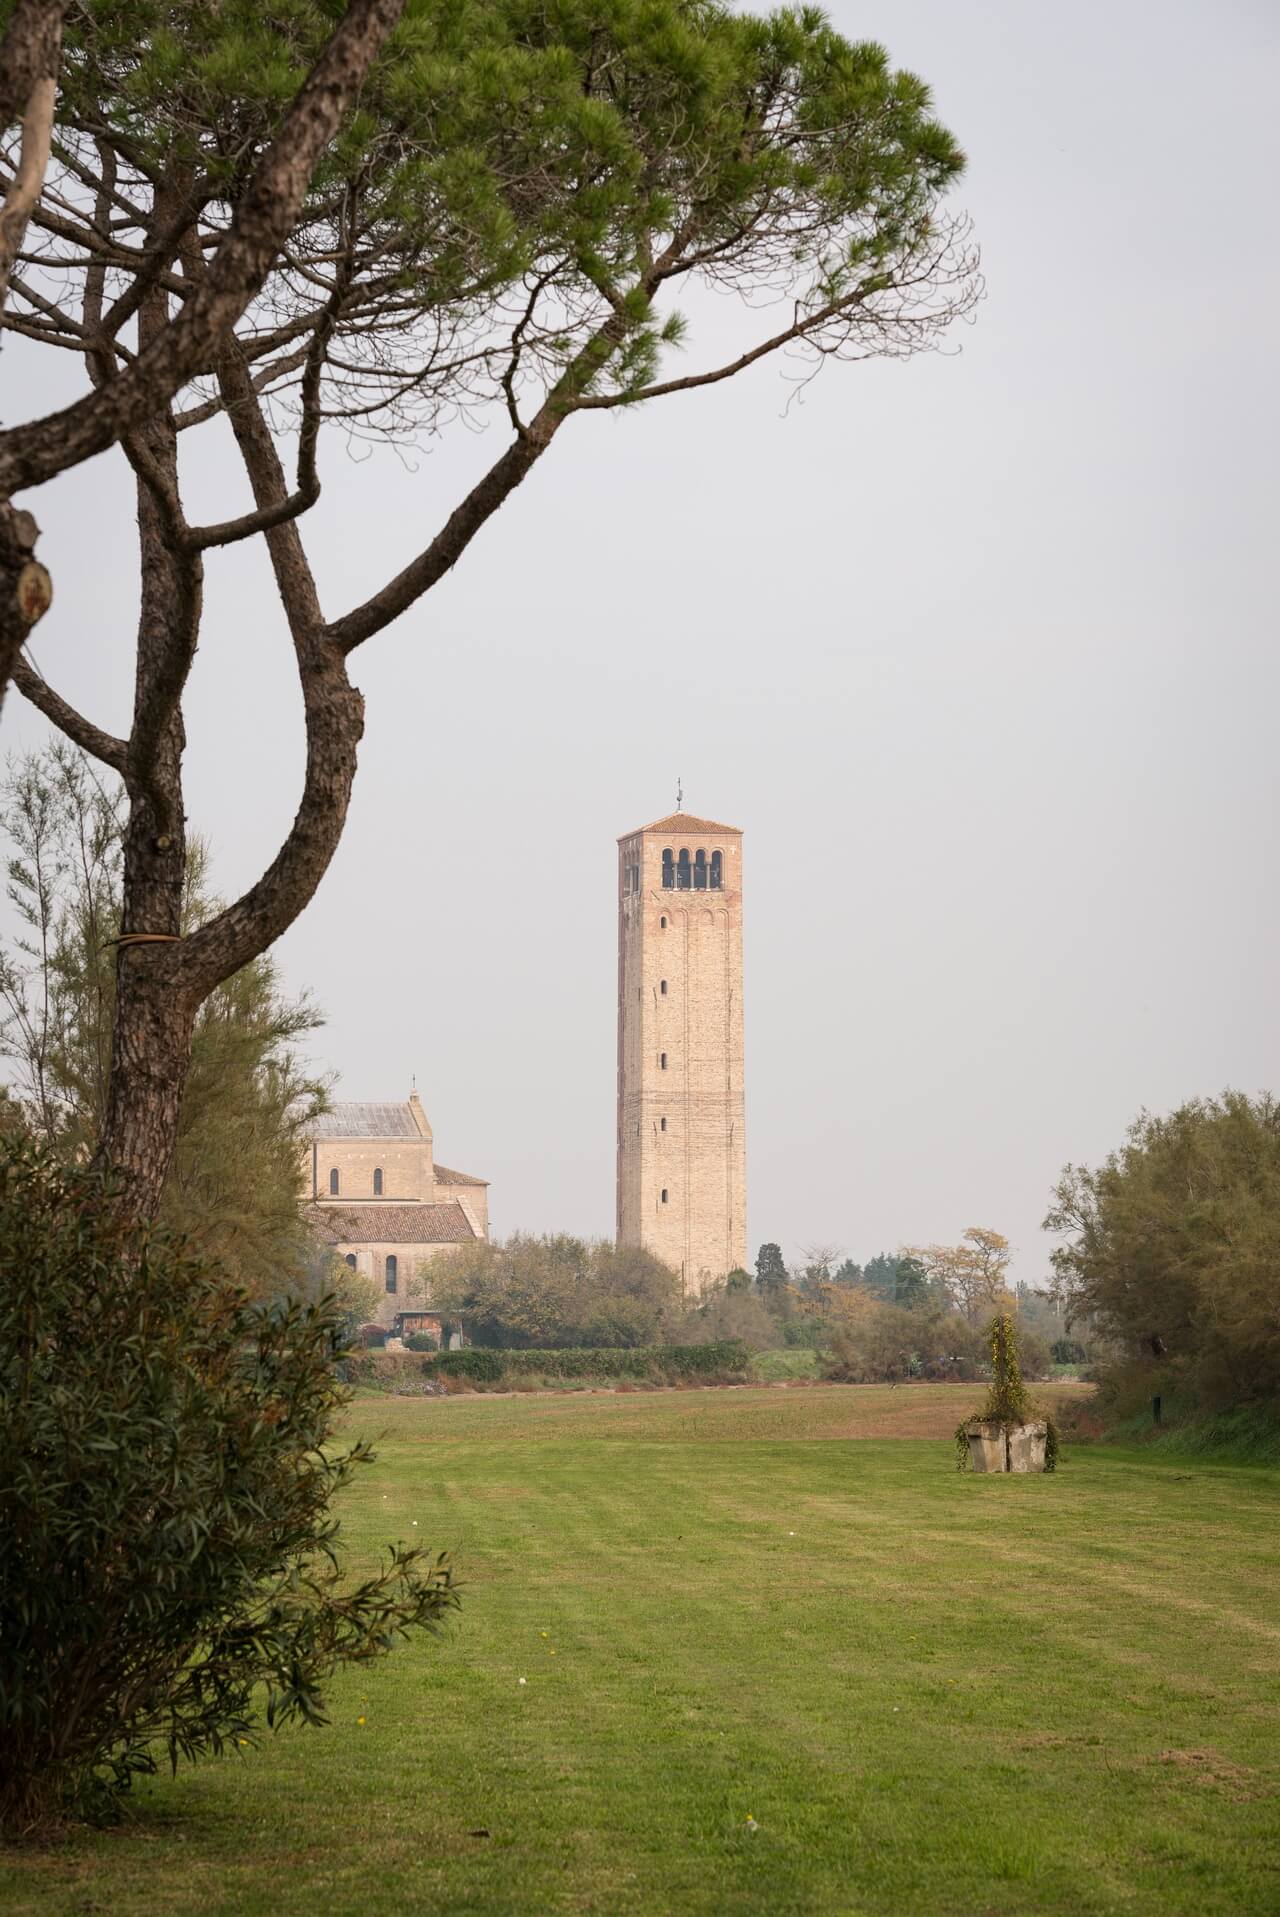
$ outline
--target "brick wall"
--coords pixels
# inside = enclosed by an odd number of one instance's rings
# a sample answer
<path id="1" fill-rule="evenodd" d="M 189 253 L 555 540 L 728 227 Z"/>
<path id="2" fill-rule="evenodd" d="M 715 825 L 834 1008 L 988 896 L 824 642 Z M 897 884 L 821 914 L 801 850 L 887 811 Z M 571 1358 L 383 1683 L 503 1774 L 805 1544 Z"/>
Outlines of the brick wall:
<path id="1" fill-rule="evenodd" d="M 741 834 L 703 832 L 691 824 L 683 838 L 671 829 L 632 835 L 619 846 L 618 1105 L 618 1242 L 643 1245 L 681 1274 L 691 1294 L 746 1260 L 745 1124 L 743 1062 Z M 724 889 L 700 891 L 663 889 L 662 851 L 684 847 L 723 855 Z"/>

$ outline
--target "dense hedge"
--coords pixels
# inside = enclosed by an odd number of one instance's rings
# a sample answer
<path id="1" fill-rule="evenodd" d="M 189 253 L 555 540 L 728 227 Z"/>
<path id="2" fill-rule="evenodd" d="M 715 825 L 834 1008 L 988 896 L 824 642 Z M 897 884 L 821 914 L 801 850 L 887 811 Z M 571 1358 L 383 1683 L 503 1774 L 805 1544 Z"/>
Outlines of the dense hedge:
<path id="1" fill-rule="evenodd" d="M 499 1350 L 475 1347 L 433 1354 L 422 1362 L 428 1376 L 450 1375 L 479 1385 L 504 1383 L 514 1387 L 532 1379 L 632 1380 L 656 1383 L 740 1379 L 749 1376 L 750 1352 L 737 1340 L 691 1346 L 641 1347 L 614 1349 L 575 1348 L 555 1350 Z"/>

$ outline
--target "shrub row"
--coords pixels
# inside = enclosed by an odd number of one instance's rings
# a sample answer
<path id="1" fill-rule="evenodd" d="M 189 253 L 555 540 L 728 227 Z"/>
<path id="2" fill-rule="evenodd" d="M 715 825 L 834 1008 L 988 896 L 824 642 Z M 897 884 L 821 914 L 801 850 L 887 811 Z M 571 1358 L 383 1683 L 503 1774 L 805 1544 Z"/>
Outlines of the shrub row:
<path id="1" fill-rule="evenodd" d="M 554 1350 L 499 1350 L 476 1347 L 433 1354 L 422 1362 L 427 1376 L 451 1376 L 479 1386 L 505 1384 L 515 1387 L 532 1379 L 627 1380 L 667 1383 L 690 1381 L 735 1381 L 749 1377 L 750 1355 L 745 1345 L 735 1340 L 691 1346 L 641 1347 L 614 1349 L 573 1348 Z"/>

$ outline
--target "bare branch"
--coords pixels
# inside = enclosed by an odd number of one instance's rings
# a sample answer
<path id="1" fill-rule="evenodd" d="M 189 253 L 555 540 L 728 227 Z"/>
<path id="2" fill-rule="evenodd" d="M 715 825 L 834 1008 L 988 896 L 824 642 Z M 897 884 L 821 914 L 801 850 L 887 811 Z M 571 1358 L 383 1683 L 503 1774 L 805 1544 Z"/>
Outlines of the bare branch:
<path id="1" fill-rule="evenodd" d="M 124 777 L 128 753 L 126 742 L 101 730 L 72 707 L 44 680 L 28 657 L 20 656 L 13 667 L 13 683 L 28 701 L 74 744 Z"/>
<path id="2" fill-rule="evenodd" d="M 37 78 L 30 94 L 23 120 L 20 161 L 0 209 L 0 309 L 6 303 L 10 275 L 33 209 L 39 197 L 48 163 L 57 83 L 53 72 Z"/>

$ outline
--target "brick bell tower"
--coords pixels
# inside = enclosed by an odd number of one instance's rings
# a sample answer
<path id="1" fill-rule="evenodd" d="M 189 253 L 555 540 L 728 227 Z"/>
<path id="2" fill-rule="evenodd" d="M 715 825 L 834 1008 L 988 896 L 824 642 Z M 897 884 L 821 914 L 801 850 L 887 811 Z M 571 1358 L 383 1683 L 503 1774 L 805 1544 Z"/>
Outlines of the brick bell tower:
<path id="1" fill-rule="evenodd" d="M 678 811 L 619 839 L 619 887 L 617 1170 L 617 1237 L 620 1246 L 642 1246 L 678 1272 L 690 1298 L 747 1260 L 746 1227 L 742 922 L 742 834 L 739 829 Z"/>

